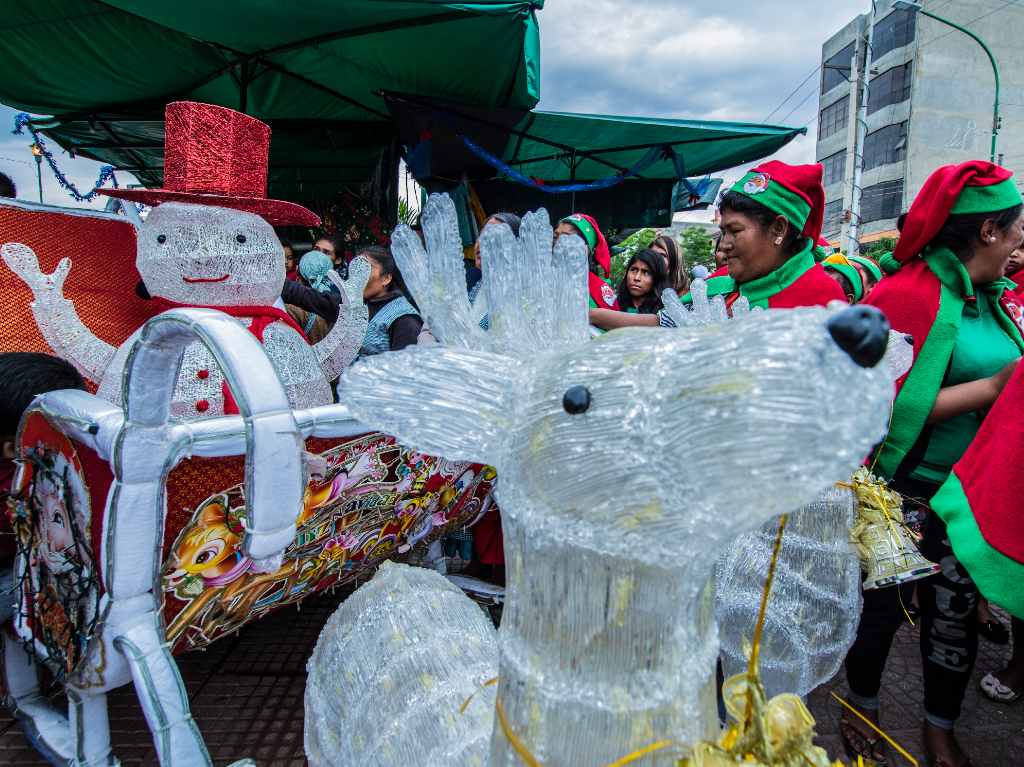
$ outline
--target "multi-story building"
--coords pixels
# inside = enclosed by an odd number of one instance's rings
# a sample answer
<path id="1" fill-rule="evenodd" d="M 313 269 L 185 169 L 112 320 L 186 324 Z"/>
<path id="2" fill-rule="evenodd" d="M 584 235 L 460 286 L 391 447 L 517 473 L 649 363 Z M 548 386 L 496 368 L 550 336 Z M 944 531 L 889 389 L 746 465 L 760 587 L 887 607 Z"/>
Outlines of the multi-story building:
<path id="1" fill-rule="evenodd" d="M 991 63 L 980 45 L 962 32 L 888 0 L 879 0 L 875 13 L 867 98 L 859 240 L 863 244 L 896 234 L 896 219 L 906 210 L 928 175 L 939 165 L 989 157 L 995 88 Z M 851 214 L 859 76 L 863 70 L 870 13 L 856 17 L 822 46 L 822 70 L 816 157 L 824 166 L 826 197 L 824 234 L 846 251 Z M 1017 172 L 1018 183 L 1024 188 L 1024 44 L 1019 31 L 1024 30 L 1024 3 L 995 0 L 923 0 L 923 8 L 970 29 L 985 41 L 998 62 L 1001 78 L 1001 126 L 996 160 Z"/>

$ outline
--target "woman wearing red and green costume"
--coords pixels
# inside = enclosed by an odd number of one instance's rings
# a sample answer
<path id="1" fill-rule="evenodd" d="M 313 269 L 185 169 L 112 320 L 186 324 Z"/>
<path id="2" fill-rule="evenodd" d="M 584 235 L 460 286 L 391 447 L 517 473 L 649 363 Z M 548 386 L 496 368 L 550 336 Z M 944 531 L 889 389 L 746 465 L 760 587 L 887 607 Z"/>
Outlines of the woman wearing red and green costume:
<path id="1" fill-rule="evenodd" d="M 1003 272 L 1011 251 L 1024 240 L 1021 197 L 1009 171 L 984 161 L 941 167 L 928 178 L 909 211 L 893 256 L 901 265 L 898 271 L 880 282 L 865 302 L 885 312 L 893 328 L 914 337 L 915 362 L 898 383 L 889 433 L 873 457 L 873 472 L 886 478 L 907 500 L 932 498 L 975 437 L 985 415 L 1008 380 L 1024 348 L 1021 306 Z M 945 524 L 922 502 L 926 523 L 921 553 L 942 565 L 942 572 L 917 582 L 925 701 L 924 745 L 931 765 L 954 767 L 971 764 L 952 734 L 977 653 L 976 587 L 949 547 Z M 876 720 L 881 676 L 892 638 L 904 619 L 903 604 L 909 604 L 912 586 L 907 585 L 866 592 L 857 637 L 845 660 L 851 703 Z M 844 717 L 840 731 L 849 750 L 880 762 L 881 744 L 859 721 Z"/>
<path id="2" fill-rule="evenodd" d="M 611 257 L 609 247 L 594 218 L 580 213 L 574 213 L 560 221 L 554 232 L 555 241 L 559 236 L 568 234 L 580 236 L 588 246 L 589 265 L 588 282 L 589 304 L 591 309 L 602 308 L 618 311 L 619 307 L 616 292 L 608 281 L 611 273 Z"/>
<path id="3" fill-rule="evenodd" d="M 719 250 L 725 258 L 729 274 L 711 276 L 707 281 L 708 297 L 722 296 L 728 309 L 741 296 L 747 298 L 751 307 L 778 308 L 824 305 L 833 300 L 846 302 L 844 292 L 814 259 L 812 248 L 820 235 L 824 206 L 821 164 L 795 166 L 771 160 L 750 171 L 724 195 L 719 206 L 721 237 Z M 593 310 L 589 313 L 591 323 L 605 329 L 633 325 L 673 325 L 666 315 L 633 315 Z M 688 304 L 693 300 L 688 293 L 680 301 Z"/>

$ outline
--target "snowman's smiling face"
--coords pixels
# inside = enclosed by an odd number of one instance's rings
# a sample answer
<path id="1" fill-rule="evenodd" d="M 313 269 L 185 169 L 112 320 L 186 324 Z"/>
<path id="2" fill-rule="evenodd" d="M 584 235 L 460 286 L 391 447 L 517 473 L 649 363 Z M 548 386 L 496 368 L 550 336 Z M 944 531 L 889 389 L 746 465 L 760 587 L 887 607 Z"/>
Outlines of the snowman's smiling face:
<path id="1" fill-rule="evenodd" d="M 225 208 L 178 203 L 166 203 L 153 209 L 139 231 L 137 268 L 150 294 L 181 304 L 215 306 L 271 305 L 280 295 L 284 279 L 284 251 L 272 227 L 256 214 Z"/>

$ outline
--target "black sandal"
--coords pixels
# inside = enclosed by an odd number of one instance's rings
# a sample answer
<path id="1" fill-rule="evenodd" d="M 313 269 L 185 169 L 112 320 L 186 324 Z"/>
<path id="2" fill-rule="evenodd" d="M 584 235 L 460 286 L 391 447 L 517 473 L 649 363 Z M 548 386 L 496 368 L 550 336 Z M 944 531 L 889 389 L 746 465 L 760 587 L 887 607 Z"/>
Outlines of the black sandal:
<path id="1" fill-rule="evenodd" d="M 991 618 L 990 620 L 978 623 L 978 633 L 992 643 L 998 645 L 1005 645 L 1009 644 L 1010 634 L 1008 627 L 1001 622 Z"/>
<path id="2" fill-rule="evenodd" d="M 876 767 L 888 767 L 889 763 L 885 744 L 882 738 L 876 734 L 868 735 L 859 730 L 847 717 L 845 711 L 840 719 L 840 735 L 847 755 L 854 763 L 859 756 Z"/>

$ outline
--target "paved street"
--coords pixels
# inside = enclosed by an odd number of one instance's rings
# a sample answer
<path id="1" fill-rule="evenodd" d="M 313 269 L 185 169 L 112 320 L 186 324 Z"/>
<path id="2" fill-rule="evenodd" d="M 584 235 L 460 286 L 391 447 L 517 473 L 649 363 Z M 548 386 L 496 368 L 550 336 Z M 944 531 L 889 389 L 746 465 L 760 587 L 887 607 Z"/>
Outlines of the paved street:
<path id="1" fill-rule="evenodd" d="M 321 628 L 341 597 L 326 596 L 303 605 L 301 611 L 285 610 L 204 651 L 180 658 L 195 717 L 205 736 L 216 765 L 221 766 L 248 755 L 262 767 L 299 767 L 303 764 L 303 700 L 305 665 Z M 982 640 L 979 661 L 960 727 L 961 736 L 977 767 L 1007 767 L 1024 763 L 1024 703 L 1004 707 L 982 698 L 975 683 L 986 672 L 1000 667 L 1008 650 Z M 916 631 L 906 626 L 899 634 L 887 670 L 883 692 L 882 722 L 888 733 L 923 762 L 920 745 L 921 681 Z M 125 687 L 111 695 L 111 718 L 115 751 L 125 767 L 157 764 L 148 732 L 131 687 Z M 810 706 L 818 721 L 819 741 L 835 758 L 844 756 L 838 734 L 839 709 L 827 690 L 843 691 L 843 681 L 839 679 L 812 694 Z M 43 767 L 46 763 L 31 749 L 21 731 L 5 712 L 0 711 L 0 765 L 15 767 Z"/>

